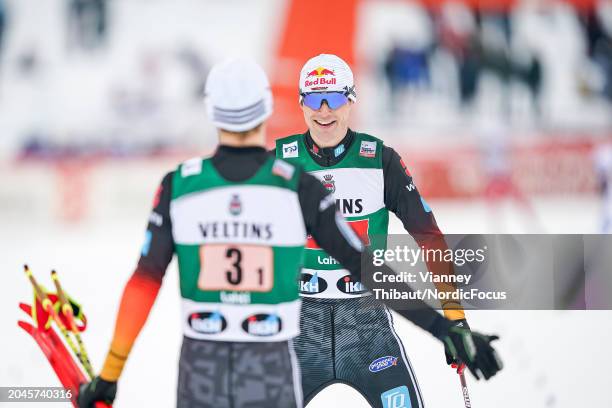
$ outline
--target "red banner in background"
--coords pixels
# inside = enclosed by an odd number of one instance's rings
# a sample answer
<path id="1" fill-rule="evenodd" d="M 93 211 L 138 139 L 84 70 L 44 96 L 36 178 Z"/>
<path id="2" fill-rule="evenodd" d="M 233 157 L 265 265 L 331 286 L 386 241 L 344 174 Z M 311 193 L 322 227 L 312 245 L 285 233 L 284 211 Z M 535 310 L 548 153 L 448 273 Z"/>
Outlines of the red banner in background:
<path id="1" fill-rule="evenodd" d="M 276 138 L 304 131 L 305 127 L 302 112 L 298 105 L 299 74 L 302 66 L 310 58 L 322 53 L 336 54 L 354 68 L 354 43 L 358 0 L 293 0 L 288 3 L 284 24 L 274 62 L 269 71 L 274 97 L 274 112 L 268 124 L 268 134 L 271 138 L 269 142 Z"/>
<path id="2" fill-rule="evenodd" d="M 484 196 L 492 184 L 502 179 L 512 183 L 515 188 L 527 195 L 581 194 L 595 192 L 597 184 L 593 160 L 593 152 L 597 144 L 590 140 L 581 139 L 570 141 L 549 140 L 535 144 L 514 144 L 502 149 L 472 145 L 458 148 L 433 147 L 429 149 L 418 150 L 397 148 L 411 173 L 420 192 L 427 198 L 472 198 Z"/>

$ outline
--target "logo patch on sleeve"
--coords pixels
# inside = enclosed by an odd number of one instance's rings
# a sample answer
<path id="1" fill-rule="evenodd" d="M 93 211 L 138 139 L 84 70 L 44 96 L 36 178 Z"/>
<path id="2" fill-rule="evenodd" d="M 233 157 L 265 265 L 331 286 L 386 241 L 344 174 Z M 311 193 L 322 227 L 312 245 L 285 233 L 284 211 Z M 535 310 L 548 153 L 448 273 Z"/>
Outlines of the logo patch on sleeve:
<path id="1" fill-rule="evenodd" d="M 294 166 L 286 162 L 277 159 L 274 163 L 272 169 L 272 173 L 281 177 L 287 180 L 289 180 L 293 177 L 295 170 Z"/>
<path id="2" fill-rule="evenodd" d="M 362 141 L 360 146 L 360 150 L 359 155 L 365 157 L 370 158 L 374 158 L 376 155 L 376 148 L 377 142 L 373 141 Z"/>
<path id="3" fill-rule="evenodd" d="M 428 213 L 432 211 L 431 207 L 428 204 L 421 196 L 421 200 L 424 210 L 424 211 Z"/>
<path id="4" fill-rule="evenodd" d="M 148 229 L 145 234 L 145 238 L 141 249 L 141 255 L 145 257 L 148 256 L 150 250 L 152 238 L 152 232 Z"/>
<path id="5" fill-rule="evenodd" d="M 282 145 L 282 157 L 285 158 L 294 158 L 298 157 L 298 142 L 297 140 L 290 143 Z"/>
<path id="6" fill-rule="evenodd" d="M 410 172 L 407 167 L 407 166 L 403 160 L 404 159 L 400 159 L 400 163 L 405 172 L 408 177 L 412 177 Z"/>
<path id="7" fill-rule="evenodd" d="M 184 177 L 200 174 L 202 170 L 202 159 L 198 157 L 194 158 L 185 161 L 181 167 L 181 176 Z"/>

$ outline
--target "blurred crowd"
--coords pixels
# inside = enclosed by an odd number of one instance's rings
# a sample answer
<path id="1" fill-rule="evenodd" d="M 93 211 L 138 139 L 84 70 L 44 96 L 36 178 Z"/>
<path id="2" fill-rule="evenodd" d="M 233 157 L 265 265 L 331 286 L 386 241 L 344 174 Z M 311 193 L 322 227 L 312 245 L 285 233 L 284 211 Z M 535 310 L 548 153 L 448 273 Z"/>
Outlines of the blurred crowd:
<path id="1" fill-rule="evenodd" d="M 210 63 L 224 55 L 212 47 L 217 43 L 248 44 L 243 50 L 263 49 L 258 55 L 274 55 L 271 37 L 283 35 L 267 29 L 261 39 L 249 38 L 232 28 L 198 20 L 195 30 L 178 35 L 191 9 L 218 21 L 248 6 L 251 14 L 257 6 L 249 2 L 232 2 L 225 11 L 215 4 L 224 17 L 213 15 L 210 3 L 168 1 L 165 9 L 157 2 L 112 2 L 108 0 L 50 0 L 45 4 L 0 0 L 0 116 L 4 134 L 18 134 L 27 151 L 53 151 L 53 144 L 70 144 L 72 149 L 131 151 L 201 140 L 206 126 L 202 108 L 203 89 Z M 362 93 L 370 75 L 387 86 L 377 87 L 375 98 L 361 98 L 358 119 L 373 106 L 384 111 L 382 115 L 370 115 L 375 120 L 359 124 L 375 131 L 410 128 L 397 120 L 417 120 L 416 130 L 448 120 L 444 132 L 465 125 L 451 118 L 484 117 L 481 107 L 495 111 L 494 120 L 529 116 L 529 124 L 559 129 L 610 129 L 612 114 L 612 0 L 598 0 L 593 8 L 575 8 L 568 2 L 557 0 L 528 0 L 505 11 L 471 8 L 459 1 L 444 2 L 440 7 L 427 7 L 411 0 L 403 2 L 364 0 L 358 4 L 370 12 L 390 6 L 409 11 L 407 20 L 398 19 L 394 8 L 378 14 L 386 30 L 382 47 L 367 44 L 368 58 L 356 60 L 356 64 L 366 61 L 366 69 L 356 68 L 358 88 Z M 164 26 L 149 27 L 140 10 L 158 7 L 156 19 L 165 11 L 183 8 L 181 18 L 164 20 Z M 14 40 L 18 21 L 23 34 L 7 58 L 7 44 Z M 429 103 L 424 116 L 412 105 Z M 40 34 L 31 28 L 41 22 L 48 25 Z M 269 2 L 270 13 L 278 14 L 278 4 Z M 358 31 L 368 25 L 360 20 Z M 53 18 L 42 14 L 58 12 Z M 371 20 L 376 12 L 365 16 Z"/>
<path id="2" fill-rule="evenodd" d="M 432 76 L 437 64 L 451 64 L 449 71 L 454 77 L 454 89 L 445 89 L 446 93 L 454 93 L 460 109 L 468 109 L 473 105 L 484 77 L 497 82 L 502 94 L 500 111 L 509 116 L 512 109 L 511 96 L 513 88 L 519 88 L 529 95 L 531 111 L 538 115 L 542 113 L 542 104 L 561 102 L 544 100 L 542 93 L 551 87 L 563 69 L 570 73 L 562 81 L 576 90 L 576 98 L 600 98 L 612 104 L 612 1 L 598 1 L 591 9 L 576 9 L 565 1 L 527 1 L 508 11 L 491 11 L 469 8 L 459 2 L 447 2 L 439 9 L 427 9 L 421 16 L 429 21 L 420 25 L 428 31 L 425 41 L 416 41 L 408 35 L 395 37 L 381 63 L 383 73 L 389 85 L 391 110 L 397 111 L 406 93 L 432 91 L 434 87 Z"/>

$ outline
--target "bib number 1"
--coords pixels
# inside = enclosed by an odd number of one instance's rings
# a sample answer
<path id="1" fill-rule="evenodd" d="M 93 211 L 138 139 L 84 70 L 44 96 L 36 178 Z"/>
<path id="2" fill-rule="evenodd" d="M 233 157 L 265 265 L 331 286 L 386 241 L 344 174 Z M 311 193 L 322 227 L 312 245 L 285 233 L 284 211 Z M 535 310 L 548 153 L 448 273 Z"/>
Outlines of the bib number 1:
<path id="1" fill-rule="evenodd" d="M 272 248 L 254 245 L 239 245 L 216 244 L 200 246 L 200 261 L 201 267 L 198 282 L 198 289 L 205 290 L 267 292 L 272 289 L 274 277 Z"/>

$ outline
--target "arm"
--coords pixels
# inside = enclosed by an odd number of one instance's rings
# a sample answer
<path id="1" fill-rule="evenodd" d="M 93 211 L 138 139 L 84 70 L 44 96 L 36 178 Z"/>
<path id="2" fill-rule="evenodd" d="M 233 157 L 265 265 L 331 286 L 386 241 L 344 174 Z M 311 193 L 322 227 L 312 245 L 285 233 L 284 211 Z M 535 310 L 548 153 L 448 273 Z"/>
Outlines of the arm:
<path id="1" fill-rule="evenodd" d="M 174 253 L 174 248 L 169 210 L 171 191 L 172 173 L 168 173 L 163 179 L 156 194 L 146 233 L 145 241 L 136 270 L 126 284 L 121 300 L 112 341 L 100 377 L 107 381 L 118 381 L 130 351 L 147 318 L 156 298 L 162 283 L 162 279 Z"/>
<path id="2" fill-rule="evenodd" d="M 374 272 L 372 255 L 345 221 L 341 214 L 336 211 L 333 196 L 329 194 L 317 179 L 303 172 L 301 176 L 298 193 L 307 231 L 312 235 L 320 246 L 342 264 L 356 279 L 361 280 L 362 273 L 370 273 Z M 394 310 L 399 314 L 430 333 L 444 343 L 453 360 L 463 361 L 478 380 L 480 372 L 487 380 L 503 367 L 495 351 L 490 344 L 498 336 L 488 336 L 473 332 L 455 324 L 438 313 L 421 300 L 411 301 L 410 310 Z M 387 265 L 383 264 L 375 269 L 389 275 L 395 273 Z M 410 286 L 406 285 L 411 292 Z"/>
<path id="3" fill-rule="evenodd" d="M 398 153 L 390 147 L 384 146 L 383 151 L 383 170 L 385 187 L 384 200 L 386 208 L 397 216 L 401 221 L 405 229 L 415 240 L 419 246 L 428 249 L 438 249 L 443 251 L 449 249 L 438 226 L 433 213 L 429 207 L 423 200 L 406 166 Z M 465 320 L 465 314 L 461 305 L 456 301 L 450 300 L 442 303 L 445 316 L 451 320 Z M 451 262 L 441 262 L 427 261 L 428 268 L 433 274 L 442 275 L 455 274 Z M 442 292 L 451 292 L 457 290 L 454 285 L 446 283 L 435 283 L 436 288 Z"/>

